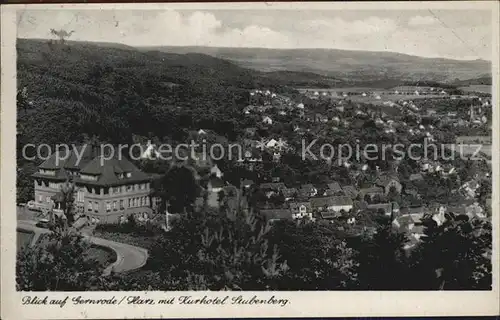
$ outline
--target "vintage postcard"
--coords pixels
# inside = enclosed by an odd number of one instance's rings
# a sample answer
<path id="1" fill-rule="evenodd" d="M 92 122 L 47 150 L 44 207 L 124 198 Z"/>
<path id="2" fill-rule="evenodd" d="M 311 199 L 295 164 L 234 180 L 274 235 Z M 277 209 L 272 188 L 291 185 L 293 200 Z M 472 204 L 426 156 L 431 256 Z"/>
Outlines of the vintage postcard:
<path id="1" fill-rule="evenodd" d="M 405 316 L 499 315 L 499 117 L 498 104 L 499 2 L 222 3 L 5 5 L 1 9 L 1 269 L 2 319 L 40 319 L 248 317 Z"/>

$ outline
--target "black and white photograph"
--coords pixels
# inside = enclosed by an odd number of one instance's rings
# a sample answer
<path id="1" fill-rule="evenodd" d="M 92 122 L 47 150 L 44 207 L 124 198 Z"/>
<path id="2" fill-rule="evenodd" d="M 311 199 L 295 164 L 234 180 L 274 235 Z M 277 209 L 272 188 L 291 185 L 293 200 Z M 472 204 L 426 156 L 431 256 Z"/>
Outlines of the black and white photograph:
<path id="1" fill-rule="evenodd" d="M 278 292 L 383 291 L 440 291 L 498 292 L 494 278 L 498 260 L 498 195 L 497 94 L 498 4 L 479 3 L 476 9 L 463 10 L 451 2 L 438 7 L 422 2 L 419 7 L 385 9 L 383 4 L 368 6 L 294 9 L 290 3 L 244 7 L 202 4 L 156 7 L 123 5 L 18 7 L 15 11 L 15 33 L 12 90 L 14 105 L 2 105 L 2 162 L 9 156 L 15 163 L 12 185 L 1 184 L 12 191 L 15 213 L 2 210 L 2 221 L 9 214 L 15 268 L 15 291 L 23 294 L 22 305 L 48 304 L 42 300 L 49 292 L 195 292 L 174 297 L 177 304 L 194 306 L 198 304 L 286 307 L 291 302 Z M 153 300 L 130 294 L 122 304 L 170 304 L 168 298 Z M 93 308 L 101 303 L 77 295 L 66 302 Z M 223 299 L 196 292 L 233 292 Z M 13 144 L 11 155 L 3 149 L 6 143 Z M 4 118 L 6 107 L 16 116 Z M 16 129 L 7 138 L 6 126 Z"/>

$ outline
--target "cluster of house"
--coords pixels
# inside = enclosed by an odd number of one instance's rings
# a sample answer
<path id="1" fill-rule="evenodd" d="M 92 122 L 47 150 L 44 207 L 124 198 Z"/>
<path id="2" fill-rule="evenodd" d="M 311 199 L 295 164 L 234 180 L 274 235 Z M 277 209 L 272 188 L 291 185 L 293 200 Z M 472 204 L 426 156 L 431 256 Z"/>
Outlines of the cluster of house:
<path id="1" fill-rule="evenodd" d="M 447 205 L 439 204 L 427 207 L 412 207 L 400 209 L 399 216 L 392 221 L 393 228 L 405 233 L 408 241 L 405 245 L 405 249 L 410 249 L 420 242 L 425 236 L 425 228 L 422 222 L 424 218 L 429 217 L 436 222 L 438 226 L 442 225 L 446 220 L 446 215 L 450 213 L 457 215 L 465 215 L 471 218 L 488 219 L 483 209 L 477 202 L 473 202 L 467 205 Z"/>
<path id="2" fill-rule="evenodd" d="M 261 89 L 255 89 L 250 91 L 249 98 L 249 106 L 256 105 L 261 105 L 264 107 L 270 106 L 271 104 L 276 105 L 288 105 L 292 101 L 289 97 L 276 93 L 270 90 Z"/>
<path id="3" fill-rule="evenodd" d="M 315 99 L 320 97 L 339 98 L 343 98 L 355 96 L 368 97 L 374 97 L 381 100 L 381 96 L 388 95 L 414 95 L 418 96 L 423 95 L 440 95 L 444 96 L 449 94 L 443 88 L 424 86 L 399 86 L 386 90 L 374 90 L 370 88 L 355 87 L 351 88 L 345 88 L 340 90 L 326 89 L 302 89 L 300 91 L 310 98 Z"/>
<path id="4" fill-rule="evenodd" d="M 382 209 L 386 215 L 390 215 L 399 209 L 396 204 L 387 202 L 381 203 L 375 199 L 381 199 L 388 195 L 391 190 L 400 193 L 402 187 L 396 175 L 384 175 L 379 178 L 374 186 L 367 188 L 358 188 L 353 185 L 346 185 L 342 186 L 337 182 L 332 182 L 322 186 L 316 186 L 312 184 L 305 184 L 298 187 L 287 187 L 283 182 L 276 182 L 262 183 L 259 187 L 265 194 L 268 199 L 278 195 L 284 196 L 285 206 L 280 208 L 261 208 L 260 212 L 270 220 L 285 219 L 297 219 L 307 217 L 312 220 L 319 218 L 324 219 L 328 219 L 337 218 L 353 212 L 357 200 L 361 200 L 367 203 L 366 209 L 371 210 L 377 210 Z M 348 219 L 349 223 L 355 223 L 355 214 Z"/>

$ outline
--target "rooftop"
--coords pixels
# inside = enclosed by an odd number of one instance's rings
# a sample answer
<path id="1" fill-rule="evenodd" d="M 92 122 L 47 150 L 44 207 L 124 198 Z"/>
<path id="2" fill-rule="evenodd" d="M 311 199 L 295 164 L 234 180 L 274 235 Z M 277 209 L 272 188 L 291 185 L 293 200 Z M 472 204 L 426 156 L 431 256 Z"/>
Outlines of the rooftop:
<path id="1" fill-rule="evenodd" d="M 89 146 L 82 147 L 77 147 L 68 154 L 63 151 L 59 153 L 55 152 L 39 166 L 39 169 L 46 170 L 54 170 L 55 174 L 51 175 L 40 172 L 35 173 L 32 177 L 63 181 L 74 177 L 75 183 L 88 185 L 107 186 L 119 185 L 149 181 L 152 177 L 138 169 L 134 164 L 124 157 L 115 154 L 111 158 L 102 155 L 98 155 L 97 151 Z M 80 161 L 77 160 L 80 156 Z M 76 175 L 72 174 L 73 171 Z"/>

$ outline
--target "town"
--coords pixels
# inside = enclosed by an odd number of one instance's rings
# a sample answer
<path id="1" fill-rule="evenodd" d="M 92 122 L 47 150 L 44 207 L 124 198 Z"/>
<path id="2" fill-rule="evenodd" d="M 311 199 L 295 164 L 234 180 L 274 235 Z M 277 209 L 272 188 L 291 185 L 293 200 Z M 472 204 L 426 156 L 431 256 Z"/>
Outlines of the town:
<path id="1" fill-rule="evenodd" d="M 221 58 L 208 49 L 163 47 L 123 47 L 68 39 L 73 34 L 50 28 L 55 39 L 17 39 L 18 62 L 17 123 L 17 248 L 16 283 L 18 291 L 59 291 L 322 290 L 491 290 L 493 150 L 493 107 L 491 78 L 482 72 L 491 62 L 447 60 L 446 70 L 439 69 L 440 59 L 401 55 L 393 52 L 331 51 L 329 55 L 350 55 L 369 66 L 360 69 L 354 64 L 341 65 L 343 71 L 308 72 L 317 62 L 305 57 L 324 54 L 322 50 L 282 51 L 282 69 L 272 69 L 273 59 L 245 59 L 245 54 L 276 56 L 274 50 L 246 48 Z M 235 304 L 272 303 L 265 300 L 254 302 L 242 296 Z M 384 57 L 386 71 L 380 71 L 374 56 Z M 322 66 L 342 63 L 328 55 Z M 309 61 L 310 66 L 297 71 L 296 61 Z M 406 70 L 410 64 L 418 64 L 419 72 Z M 253 64 L 269 63 L 267 72 Z M 286 303 L 277 297 L 272 304 Z"/>

